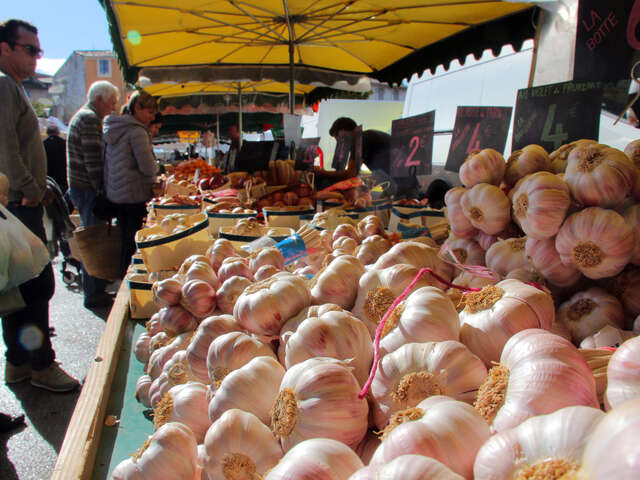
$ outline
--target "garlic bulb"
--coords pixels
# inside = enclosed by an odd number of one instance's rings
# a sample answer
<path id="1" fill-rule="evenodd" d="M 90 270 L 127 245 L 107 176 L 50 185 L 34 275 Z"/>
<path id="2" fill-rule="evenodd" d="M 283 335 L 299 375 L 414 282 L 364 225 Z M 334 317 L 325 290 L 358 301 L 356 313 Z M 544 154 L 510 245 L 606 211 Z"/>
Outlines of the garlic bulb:
<path id="1" fill-rule="evenodd" d="M 234 480 L 263 478 L 266 472 L 273 468 L 281 458 L 283 454 L 281 447 L 268 428 L 254 414 L 237 409 L 230 409 L 211 425 L 204 440 L 203 470 L 209 480 Z"/>
<path id="2" fill-rule="evenodd" d="M 352 255 L 355 251 L 358 245 L 358 242 L 352 238 L 347 236 L 341 236 L 333 241 L 332 248 L 334 251 L 339 250 L 344 250 L 347 255 Z"/>
<path id="3" fill-rule="evenodd" d="M 218 276 L 220 283 L 224 283 L 228 279 L 234 276 L 241 276 L 253 281 L 253 274 L 249 267 L 248 263 L 244 258 L 238 257 L 231 257 L 223 260 L 218 272 Z"/>
<path id="4" fill-rule="evenodd" d="M 446 215 L 450 225 L 452 233 L 459 238 L 471 238 L 475 236 L 477 232 L 477 230 L 466 217 L 460 204 L 460 200 L 467 190 L 465 187 L 455 187 L 447 191 L 445 195 Z"/>
<path id="5" fill-rule="evenodd" d="M 470 154 L 460 168 L 459 172 L 459 176 L 464 186 L 470 188 L 480 183 L 486 183 L 495 185 L 499 185 L 503 179 L 505 173 L 506 167 L 505 161 L 501 154 L 495 150 L 489 148 L 479 151 L 475 151 Z"/>
<path id="6" fill-rule="evenodd" d="M 256 273 L 259 268 L 265 265 L 270 265 L 280 270 L 284 270 L 285 261 L 282 253 L 277 247 L 266 247 L 260 249 L 249 256 L 249 266 L 252 272 Z"/>
<path id="7" fill-rule="evenodd" d="M 640 200 L 640 141 L 634 140 L 625 147 L 624 152 L 629 158 L 632 162 L 636 168 L 636 174 L 635 183 L 633 189 L 633 197 L 636 201 Z"/>
<path id="8" fill-rule="evenodd" d="M 200 473 L 197 466 L 197 442 L 189 427 L 179 423 L 173 422 L 164 425 L 155 431 L 152 437 L 129 459 L 123 461 L 112 472 L 112 480 L 173 479 L 198 480 Z"/>
<path id="9" fill-rule="evenodd" d="M 282 326 L 285 322 L 311 303 L 311 295 L 306 281 L 298 276 L 284 272 L 281 272 L 265 280 L 256 283 L 246 288 L 236 301 L 233 315 L 242 327 L 259 335 L 278 335 Z"/>
<path id="10" fill-rule="evenodd" d="M 489 374 L 479 390 L 475 406 L 485 419 L 491 424 L 494 431 L 500 432 L 518 425 L 528 418 L 553 412 L 564 407 L 581 405 L 595 408 L 599 407 L 594 376 L 591 370 L 577 348 L 564 338 L 540 329 L 528 329 L 519 332 L 512 336 L 505 345 L 500 358 L 500 364 L 490 369 Z"/>
<path id="11" fill-rule="evenodd" d="M 191 265 L 184 276 L 185 283 L 191 280 L 201 280 L 207 282 L 215 291 L 219 286 L 219 281 L 215 272 L 208 261 L 194 261 Z"/>
<path id="12" fill-rule="evenodd" d="M 597 144 L 594 140 L 582 139 L 563 145 L 554 151 L 549 154 L 551 162 L 552 171 L 557 174 L 565 172 L 567 164 L 567 158 L 570 152 L 577 146 L 590 143 Z"/>
<path id="13" fill-rule="evenodd" d="M 608 210 L 596 207 L 590 207 L 571 215 L 565 220 L 556 237 L 555 244 L 563 264 L 574 266 L 588 278 L 595 279 L 616 276 L 629 261 L 635 245 L 635 238 L 632 228 L 626 224 L 624 218 L 613 210 Z"/>
<path id="14" fill-rule="evenodd" d="M 527 237 L 525 248 L 526 254 L 534 268 L 550 283 L 559 287 L 569 287 L 576 284 L 582 277 L 580 271 L 571 265 L 567 266 L 562 263 L 560 256 L 555 247 L 555 238 L 540 240 L 531 237 Z"/>
<path id="15" fill-rule="evenodd" d="M 607 324 L 621 329 L 624 325 L 624 312 L 621 303 L 612 295 L 603 289 L 597 287 L 593 287 L 575 294 L 569 300 L 562 303 L 558 308 L 556 320 L 560 323 L 566 325 L 571 333 L 572 341 L 577 345 L 590 335 L 594 334 Z"/>
<path id="16" fill-rule="evenodd" d="M 269 471 L 264 480 L 348 480 L 352 474 L 363 467 L 363 463 L 352 449 L 340 442 L 329 438 L 313 438 L 299 443 L 286 453 L 277 465 Z"/>
<path id="17" fill-rule="evenodd" d="M 555 311 L 553 300 L 549 294 L 537 289 L 518 280 L 508 279 L 497 283 L 496 285 L 484 287 L 480 292 L 475 292 L 464 294 L 461 300 L 465 306 L 459 314 L 461 324 L 460 339 L 472 352 L 483 360 L 487 366 L 499 360 L 505 343 L 517 332 L 530 328 L 542 328 L 546 330 L 550 329 L 555 317 Z"/>
<path id="18" fill-rule="evenodd" d="M 197 327 L 198 322 L 192 314 L 177 304 L 176 306 L 165 307 L 160 309 L 158 313 L 161 328 L 170 336 L 174 336 L 185 332 L 192 331 Z"/>
<path id="19" fill-rule="evenodd" d="M 158 405 L 154 408 L 154 417 L 153 422 L 156 429 L 169 422 L 179 422 L 189 427 L 193 433 L 198 443 L 202 442 L 208 429 L 211 424 L 208 417 L 207 412 L 206 385 L 195 382 L 190 382 L 184 384 L 173 386 L 164 396 Z"/>
<path id="20" fill-rule="evenodd" d="M 367 236 L 359 246 L 354 250 L 354 256 L 364 265 L 375 263 L 380 256 L 388 251 L 391 247 L 391 242 L 385 238 L 377 234 L 373 235 Z"/>
<path id="21" fill-rule="evenodd" d="M 241 332 L 231 332 L 219 336 L 212 341 L 209 347 L 207 355 L 207 365 L 210 381 L 218 384 L 225 378 L 228 373 L 245 365 L 253 358 L 263 356 L 276 357 L 270 346 L 263 343 L 255 337 Z"/>
<path id="22" fill-rule="evenodd" d="M 608 208 L 614 208 L 622 203 L 624 199 L 632 190 L 635 178 L 635 167 L 629 158 L 621 151 L 604 145 L 596 144 L 584 144 L 573 149 L 569 155 L 564 180 L 568 185 L 572 195 L 578 202 L 586 206 L 596 206 Z"/>
<path id="23" fill-rule="evenodd" d="M 401 302 L 387 319 L 383 328 L 380 346 L 380 351 L 382 355 L 392 352 L 404 345 L 410 343 L 437 342 L 447 340 L 459 340 L 460 319 L 453 304 L 447 295 L 439 289 L 430 286 L 420 288 L 412 293 Z"/>
<path id="24" fill-rule="evenodd" d="M 224 259 L 236 256 L 235 248 L 229 240 L 220 238 L 216 240 L 208 249 L 205 255 L 213 268 L 217 273 Z"/>
<path id="25" fill-rule="evenodd" d="M 352 372 L 362 387 L 368 378 L 373 358 L 373 347 L 368 329 L 363 322 L 347 312 L 333 310 L 316 317 L 307 317 L 287 340 L 285 350 L 285 365 L 287 369 L 310 358 L 319 357 L 329 357 L 344 361 L 353 368 Z"/>
<path id="26" fill-rule="evenodd" d="M 162 399 L 171 387 L 168 382 L 168 380 L 166 372 L 162 371 L 159 376 L 152 381 L 149 387 L 148 393 L 150 406 L 155 409 L 159 404 Z"/>
<path id="27" fill-rule="evenodd" d="M 374 454 L 370 464 L 375 467 L 389 462 L 393 459 L 406 454 L 417 454 L 436 459 L 456 473 L 468 479 L 472 479 L 473 465 L 476 453 L 491 435 L 489 426 L 481 416 L 468 404 L 443 396 L 437 396 L 426 399 L 415 407 L 399 412 L 385 431 L 384 439 Z"/>
<path id="28" fill-rule="evenodd" d="M 598 349 L 604 347 L 617 348 L 630 338 L 637 336 L 637 332 L 623 330 L 610 325 L 606 325 L 594 334 L 588 336 L 582 340 L 579 347 L 582 349 Z"/>
<path id="29" fill-rule="evenodd" d="M 379 235 L 385 236 L 385 229 L 381 218 L 375 215 L 368 215 L 358 223 L 357 228 L 358 232 L 363 240 L 370 236 Z"/>
<path id="30" fill-rule="evenodd" d="M 180 303 L 185 309 L 197 318 L 204 318 L 212 314 L 216 306 L 215 290 L 210 283 L 202 280 L 195 279 L 186 282 L 183 286 L 182 291 L 182 297 Z"/>
<path id="31" fill-rule="evenodd" d="M 475 239 L 482 249 L 486 251 L 496 242 L 500 239 L 505 239 L 519 237 L 521 236 L 521 232 L 518 226 L 511 221 L 504 230 L 494 235 L 489 235 L 479 230 L 475 238 Z"/>
<path id="32" fill-rule="evenodd" d="M 634 204 L 625 210 L 624 215 L 625 220 L 633 229 L 636 239 L 630 262 L 636 265 L 640 265 L 640 204 Z"/>
<path id="33" fill-rule="evenodd" d="M 216 297 L 217 305 L 221 312 L 228 314 L 233 313 L 233 309 L 237 300 L 240 295 L 252 282 L 248 278 L 239 276 L 233 276 L 224 281 L 216 293 Z"/>
<path id="34" fill-rule="evenodd" d="M 295 365 L 286 371 L 280 386 L 280 391 L 272 409 L 271 430 L 279 438 L 284 451 L 290 450 L 293 446 L 311 438 L 331 438 L 339 441 L 355 449 L 366 433 L 368 414 L 367 400 L 358 398 L 360 387 L 357 380 L 345 364 L 337 360 L 324 357 L 316 357 Z"/>
<path id="35" fill-rule="evenodd" d="M 152 296 L 154 304 L 160 307 L 165 307 L 175 305 L 177 305 L 180 301 L 182 293 L 182 282 L 178 279 L 174 277 L 170 277 L 170 278 L 154 282 L 152 286 Z"/>
<path id="36" fill-rule="evenodd" d="M 151 406 L 150 398 L 149 393 L 150 387 L 153 381 L 149 375 L 144 374 L 139 377 L 136 383 L 135 397 L 137 401 L 147 408 Z"/>
<path id="37" fill-rule="evenodd" d="M 638 432 L 640 432 L 640 398 L 635 398 L 620 405 L 608 412 L 595 428 L 586 446 L 582 459 L 582 466 L 576 477 L 579 480 L 634 480 L 638 478 Z"/>
<path id="38" fill-rule="evenodd" d="M 475 480 L 497 480 L 523 478 L 561 478 L 563 474 L 575 472 L 580 467 L 584 450 L 596 427 L 605 415 L 600 409 L 582 406 L 569 406 L 549 414 L 532 417 L 515 427 L 501 432 L 490 438 L 477 453 L 473 471 Z"/>
<path id="39" fill-rule="evenodd" d="M 489 268 L 503 277 L 513 270 L 525 267 L 529 265 L 525 250 L 526 237 L 520 238 L 512 238 L 505 240 L 499 240 L 492 245 L 486 252 L 485 257 L 486 264 Z"/>
<path id="40" fill-rule="evenodd" d="M 162 332 L 162 327 L 160 321 L 160 316 L 159 312 L 155 312 L 151 317 L 145 324 L 145 329 L 152 337 L 158 333 Z"/>
<path id="41" fill-rule="evenodd" d="M 167 378 L 167 382 L 170 387 L 192 381 L 197 380 L 190 374 L 186 360 L 186 350 L 180 350 L 173 355 L 165 364 L 163 368 L 163 373 L 166 373 Z"/>
<path id="42" fill-rule="evenodd" d="M 190 374 L 193 378 L 202 383 L 209 383 L 210 380 L 206 363 L 207 359 L 207 353 L 210 345 L 213 340 L 223 334 L 241 330 L 241 328 L 231 315 L 220 315 L 206 318 L 198 327 L 195 334 L 186 350 L 186 360 Z"/>
<path id="43" fill-rule="evenodd" d="M 511 206 L 509 199 L 499 187 L 485 183 L 479 183 L 465 193 L 460 200 L 460 204 L 466 217 L 474 227 L 488 234 L 495 234 L 504 230 L 511 220 L 511 216 L 510 212 Z"/>
<path id="44" fill-rule="evenodd" d="M 280 385 L 286 369 L 274 358 L 267 356 L 260 356 L 252 359 L 245 365 L 231 372 L 223 379 L 209 403 L 208 412 L 210 420 L 214 422 L 221 417 L 223 413 L 233 408 L 239 409 L 253 414 L 261 420 L 265 425 L 269 425 L 271 420 L 271 408 L 279 392 Z"/>
<path id="45" fill-rule="evenodd" d="M 640 337 L 635 337 L 626 341 L 614 352 L 609 361 L 607 369 L 607 376 L 608 382 L 605 394 L 606 402 L 610 407 L 614 408 L 629 400 L 640 397 Z"/>
<path id="46" fill-rule="evenodd" d="M 281 271 L 276 267 L 272 265 L 266 264 L 268 265 L 263 265 L 258 268 L 254 275 L 254 281 L 261 281 L 266 279 L 272 276 Z"/>
<path id="47" fill-rule="evenodd" d="M 455 256 L 455 260 L 451 256 L 450 252 L 447 250 L 445 253 L 444 258 L 450 261 L 457 261 L 457 263 L 472 265 L 485 265 L 485 252 L 475 240 L 459 238 L 450 235 L 445 243 Z"/>
<path id="48" fill-rule="evenodd" d="M 332 235 L 331 243 L 335 243 L 335 241 L 341 237 L 348 237 L 354 240 L 355 244 L 359 244 L 361 239 L 356 227 L 353 225 L 344 223 L 337 226 Z"/>
<path id="49" fill-rule="evenodd" d="M 486 377 L 487 371 L 481 360 L 474 355 L 463 345 L 456 341 L 449 340 L 438 342 L 412 343 L 403 346 L 383 357 L 371 385 L 371 393 L 374 399 L 373 418 L 378 429 L 384 429 L 393 413 L 415 406 L 425 398 L 435 395 L 445 395 L 463 401 L 472 402 L 479 386 Z"/>
<path id="50" fill-rule="evenodd" d="M 361 469 L 352 475 L 348 480 L 421 480 L 425 479 L 434 480 L 463 480 L 464 477 L 454 472 L 445 465 L 436 459 L 421 455 L 411 454 L 406 454 L 395 458 L 389 462 L 381 465 L 365 467 Z"/>
<path id="51" fill-rule="evenodd" d="M 538 145 L 530 144 L 521 149 L 512 152 L 507 162 L 504 176 L 504 180 L 507 185 L 515 185 L 517 181 L 526 176 L 538 172 L 549 172 L 552 170 L 551 161 L 547 152 L 544 148 Z"/>
<path id="52" fill-rule="evenodd" d="M 333 260 L 325 267 L 316 274 L 311 283 L 311 290 L 312 302 L 315 304 L 334 303 L 346 309 L 350 309 L 353 307 L 358 289 L 358 281 L 365 271 L 364 267 L 357 258 L 350 255 L 343 255 Z"/>
<path id="53" fill-rule="evenodd" d="M 175 353 L 186 348 L 190 342 L 193 335 L 193 331 L 190 331 L 179 335 L 171 339 L 169 343 L 164 346 L 159 348 L 152 353 L 146 368 L 146 372 L 154 379 L 161 373 L 167 361 L 171 359 Z"/>
<path id="54" fill-rule="evenodd" d="M 631 320 L 640 314 L 640 268 L 633 266 L 628 268 L 615 278 L 610 287 L 611 292 L 621 301 L 628 315 L 628 319 Z M 626 326 L 631 329 L 631 322 L 628 322 Z"/>
<path id="55" fill-rule="evenodd" d="M 522 229 L 528 237 L 539 239 L 546 239 L 555 236 L 566 216 L 571 200 L 569 189 L 566 183 L 556 175 L 546 172 L 538 172 L 523 178 L 517 183 L 509 195 L 513 205 L 513 219 Z"/>
<path id="56" fill-rule="evenodd" d="M 135 344 L 134 349 L 134 354 L 137 360 L 145 365 L 148 361 L 150 356 L 150 349 L 151 335 L 145 331 L 140 334 Z"/>
<path id="57" fill-rule="evenodd" d="M 459 275 L 452 280 L 452 283 L 457 286 L 471 288 L 478 288 L 480 289 L 488 285 L 492 285 L 496 283 L 496 279 L 478 276 L 463 270 Z M 452 287 L 447 290 L 446 293 L 449 298 L 452 302 L 456 309 L 464 293 L 462 290 Z"/>
<path id="58" fill-rule="evenodd" d="M 360 277 L 357 296 L 352 312 L 357 317 L 363 321 L 369 330 L 372 340 L 375 336 L 377 326 L 386 312 L 395 300 L 409 285 L 418 274 L 419 268 L 404 264 L 398 264 L 382 269 L 371 269 Z M 409 293 L 413 292 L 422 287 L 440 285 L 431 275 L 422 275 Z"/>

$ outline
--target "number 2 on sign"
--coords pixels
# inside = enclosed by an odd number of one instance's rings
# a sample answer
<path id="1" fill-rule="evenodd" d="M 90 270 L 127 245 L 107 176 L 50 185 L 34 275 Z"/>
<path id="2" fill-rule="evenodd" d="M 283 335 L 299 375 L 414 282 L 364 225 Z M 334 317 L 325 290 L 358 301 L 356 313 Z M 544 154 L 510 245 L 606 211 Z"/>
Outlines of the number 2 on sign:
<path id="1" fill-rule="evenodd" d="M 549 107 L 544 125 L 542 131 L 541 140 L 545 142 L 552 142 L 554 145 L 554 149 L 558 149 L 568 139 L 569 135 L 568 133 L 563 131 L 563 123 L 557 123 L 555 127 L 555 132 L 551 133 L 553 123 L 557 108 L 556 104 L 549 105 Z"/>
<path id="2" fill-rule="evenodd" d="M 421 165 L 419 160 L 413 160 L 413 156 L 414 157 L 420 145 L 420 141 L 419 136 L 414 136 L 410 141 L 409 145 L 412 149 L 405 163 L 405 167 L 417 166 Z"/>

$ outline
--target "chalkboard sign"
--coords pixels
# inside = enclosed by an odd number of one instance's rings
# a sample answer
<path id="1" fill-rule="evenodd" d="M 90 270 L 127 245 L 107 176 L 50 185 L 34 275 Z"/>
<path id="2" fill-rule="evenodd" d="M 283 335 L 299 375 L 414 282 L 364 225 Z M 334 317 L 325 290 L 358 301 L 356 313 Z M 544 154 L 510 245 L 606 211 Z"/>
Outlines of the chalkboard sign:
<path id="1" fill-rule="evenodd" d="M 259 170 L 267 170 L 269 161 L 271 159 L 273 151 L 278 148 L 279 144 L 273 141 L 243 141 L 242 146 L 237 156 L 235 164 L 235 170 L 242 171 L 252 172 Z"/>
<path id="2" fill-rule="evenodd" d="M 435 111 L 431 111 L 424 114 L 392 121 L 391 146 L 391 174 L 393 178 L 407 177 L 411 175 L 427 175 L 431 173 Z"/>
<path id="3" fill-rule="evenodd" d="M 320 139 L 318 136 L 313 138 L 306 138 L 299 140 L 296 150 L 295 163 L 295 169 L 300 170 L 312 170 L 313 168 L 315 158 L 317 155 L 317 150 Z"/>
<path id="4" fill-rule="evenodd" d="M 472 151 L 491 148 L 503 154 L 506 143 L 512 111 L 512 107 L 472 106 L 458 106 L 457 110 L 452 138 L 445 167 L 447 171 L 458 172 L 462 164 Z"/>
<path id="5" fill-rule="evenodd" d="M 336 146 L 332 162 L 332 168 L 336 170 L 346 170 L 347 164 L 352 147 L 352 133 L 349 131 L 341 131 L 338 134 Z"/>
<path id="6" fill-rule="evenodd" d="M 363 129 L 361 124 L 354 129 L 353 136 L 354 147 L 353 150 L 355 158 L 355 168 L 356 174 L 359 173 L 361 167 L 363 162 Z"/>
<path id="7" fill-rule="evenodd" d="M 640 0 L 617 0 L 613 1 L 593 0 L 579 0 L 576 36 L 574 70 L 573 81 L 612 81 L 630 78 L 632 65 L 640 59 Z"/>
<path id="8" fill-rule="evenodd" d="M 550 153 L 566 143 L 580 139 L 598 139 L 600 113 L 602 98 L 602 87 L 600 82 L 564 82 L 519 90 L 517 95 L 512 143 L 512 150 L 516 150 L 530 144 L 537 144 L 545 148 Z"/>

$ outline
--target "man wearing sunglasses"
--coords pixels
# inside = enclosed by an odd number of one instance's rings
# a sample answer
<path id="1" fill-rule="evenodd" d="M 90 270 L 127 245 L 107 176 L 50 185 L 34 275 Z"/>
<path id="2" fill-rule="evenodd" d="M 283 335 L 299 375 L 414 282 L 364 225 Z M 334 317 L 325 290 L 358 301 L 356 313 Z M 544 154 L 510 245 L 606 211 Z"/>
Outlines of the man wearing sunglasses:
<path id="1" fill-rule="evenodd" d="M 36 235 L 46 242 L 46 236 L 43 223 L 44 206 L 52 201 L 53 195 L 47 188 L 46 156 L 40 133 L 38 119 L 20 83 L 35 74 L 36 61 L 42 54 L 36 28 L 25 21 L 12 19 L 0 23 L 0 169 L 9 179 L 9 210 L 25 224 Z M 2 327 L 6 350 L 5 383 L 16 383 L 29 379 L 32 385 L 56 392 L 72 391 L 79 386 L 79 382 L 62 370 L 55 360 L 55 353 L 51 344 L 49 326 L 49 302 L 55 290 L 55 284 L 52 267 L 50 262 L 37 277 L 19 286 L 27 307 L 2 317 Z"/>

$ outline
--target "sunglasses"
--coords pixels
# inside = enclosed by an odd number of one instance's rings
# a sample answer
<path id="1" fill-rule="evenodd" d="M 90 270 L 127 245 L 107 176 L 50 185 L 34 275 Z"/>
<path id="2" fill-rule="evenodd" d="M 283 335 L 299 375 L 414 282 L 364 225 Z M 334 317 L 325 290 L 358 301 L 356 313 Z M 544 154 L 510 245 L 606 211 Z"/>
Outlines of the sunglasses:
<path id="1" fill-rule="evenodd" d="M 43 57 L 44 51 L 34 45 L 26 44 L 15 42 L 14 45 L 17 45 L 23 47 L 29 56 L 33 57 L 37 57 L 39 59 Z"/>

